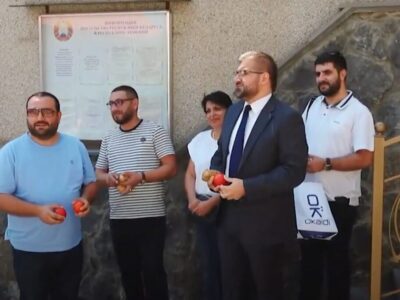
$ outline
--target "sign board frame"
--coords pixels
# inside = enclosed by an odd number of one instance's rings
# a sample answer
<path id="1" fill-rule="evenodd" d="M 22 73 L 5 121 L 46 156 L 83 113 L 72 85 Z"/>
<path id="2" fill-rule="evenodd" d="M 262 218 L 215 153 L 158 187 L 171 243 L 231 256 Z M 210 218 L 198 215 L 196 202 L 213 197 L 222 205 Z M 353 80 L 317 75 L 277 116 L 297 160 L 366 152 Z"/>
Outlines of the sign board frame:
<path id="1" fill-rule="evenodd" d="M 156 122 L 171 131 L 171 120 L 170 97 L 171 93 L 170 72 L 171 50 L 170 11 L 157 11 L 44 15 L 39 16 L 40 60 L 41 88 L 59 97 L 63 115 L 60 125 L 60 131 L 76 136 L 85 141 L 99 141 L 112 128 L 116 126 L 106 105 L 112 89 L 120 85 L 128 85 L 134 87 L 139 95 L 139 116 Z"/>

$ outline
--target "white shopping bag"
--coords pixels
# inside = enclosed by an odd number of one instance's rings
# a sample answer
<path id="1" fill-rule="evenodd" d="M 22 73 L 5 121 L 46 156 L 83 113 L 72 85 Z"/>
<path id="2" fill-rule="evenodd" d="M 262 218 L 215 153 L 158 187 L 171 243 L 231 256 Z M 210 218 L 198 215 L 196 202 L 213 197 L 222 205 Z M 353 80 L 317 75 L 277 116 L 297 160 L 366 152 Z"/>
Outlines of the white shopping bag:
<path id="1" fill-rule="evenodd" d="M 328 240 L 335 236 L 338 232 L 336 224 L 331 212 L 326 195 L 321 184 L 316 182 L 304 182 L 294 189 L 294 193 L 296 217 L 298 232 L 298 238 L 311 239 L 323 239 Z"/>

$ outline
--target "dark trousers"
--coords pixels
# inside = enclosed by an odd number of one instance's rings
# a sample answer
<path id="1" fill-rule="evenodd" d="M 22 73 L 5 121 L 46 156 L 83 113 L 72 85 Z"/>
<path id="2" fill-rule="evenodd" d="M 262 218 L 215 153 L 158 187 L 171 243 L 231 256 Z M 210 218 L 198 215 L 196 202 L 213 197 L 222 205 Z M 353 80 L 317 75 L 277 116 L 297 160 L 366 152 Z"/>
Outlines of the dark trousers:
<path id="1" fill-rule="evenodd" d="M 20 300 L 74 300 L 78 299 L 79 287 L 81 276 L 83 257 L 83 252 L 81 242 L 79 245 L 67 251 L 57 252 L 29 252 L 18 250 L 13 248 L 13 260 L 15 275 L 20 291 Z"/>
<path id="2" fill-rule="evenodd" d="M 161 300 L 168 299 L 168 290 L 166 276 L 163 264 L 163 253 L 166 228 L 165 217 L 110 220 L 110 225 L 113 243 L 118 264 L 121 272 L 122 282 L 126 295 L 126 300 L 135 300 L 139 299 L 154 300 Z"/>
<path id="3" fill-rule="evenodd" d="M 323 288 L 325 283 L 327 290 L 326 292 L 328 300 L 350 300 L 350 272 L 351 267 L 350 258 L 350 244 L 352 229 L 356 219 L 356 207 L 350 206 L 346 203 L 342 202 L 330 202 L 330 207 L 338 229 L 338 233 L 335 237 L 328 241 L 322 240 L 301 240 L 301 252 L 302 254 L 301 267 L 300 300 L 319 300 L 323 299 Z"/>
<path id="4" fill-rule="evenodd" d="M 196 222 L 197 236 L 197 242 L 201 266 L 202 278 L 203 284 L 202 283 L 203 300 L 221 300 L 221 295 L 220 262 L 217 240 L 217 231 L 215 223 L 197 218 Z"/>
<path id="5" fill-rule="evenodd" d="M 248 238 L 244 231 L 242 235 L 238 232 L 227 230 L 221 225 L 218 230 L 218 243 L 221 256 L 222 293 L 224 300 L 283 300 L 283 288 L 284 246 L 280 244 L 274 245 L 269 245 L 264 242 L 269 238 L 267 236 L 264 240 L 259 240 L 255 241 Z"/>

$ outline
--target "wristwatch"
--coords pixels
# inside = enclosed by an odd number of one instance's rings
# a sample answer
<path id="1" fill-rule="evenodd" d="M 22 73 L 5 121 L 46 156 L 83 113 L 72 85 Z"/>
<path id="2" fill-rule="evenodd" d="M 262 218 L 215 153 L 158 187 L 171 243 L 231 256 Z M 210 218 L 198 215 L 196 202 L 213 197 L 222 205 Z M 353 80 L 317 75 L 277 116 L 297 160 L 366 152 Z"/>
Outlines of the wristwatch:
<path id="1" fill-rule="evenodd" d="M 144 184 L 146 181 L 146 177 L 144 171 L 140 171 L 141 177 L 141 184 Z"/>
<path id="2" fill-rule="evenodd" d="M 325 163 L 324 170 L 328 171 L 332 170 L 331 158 L 330 160 L 330 158 L 326 158 L 325 161 Z"/>

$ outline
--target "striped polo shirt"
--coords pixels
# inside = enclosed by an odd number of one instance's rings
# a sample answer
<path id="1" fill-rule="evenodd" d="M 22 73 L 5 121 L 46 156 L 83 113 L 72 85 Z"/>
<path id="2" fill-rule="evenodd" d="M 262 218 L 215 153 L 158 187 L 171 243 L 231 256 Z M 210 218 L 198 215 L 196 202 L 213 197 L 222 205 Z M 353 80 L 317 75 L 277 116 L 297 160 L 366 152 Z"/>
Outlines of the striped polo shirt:
<path id="1" fill-rule="evenodd" d="M 167 132 L 160 126 L 150 121 L 142 121 L 139 125 L 132 130 L 126 132 L 122 131 L 118 128 L 111 131 L 102 141 L 99 156 L 96 164 L 96 168 L 106 170 L 112 173 L 143 171 L 157 169 L 160 165 L 160 160 L 163 156 L 174 154 L 174 151 L 171 140 Z M 137 185 L 134 190 L 125 195 L 121 195 L 115 187 L 110 187 L 109 191 L 110 219 L 131 219 L 151 217 L 165 216 L 166 212 L 165 203 L 165 182 L 145 182 L 147 183 Z"/>

